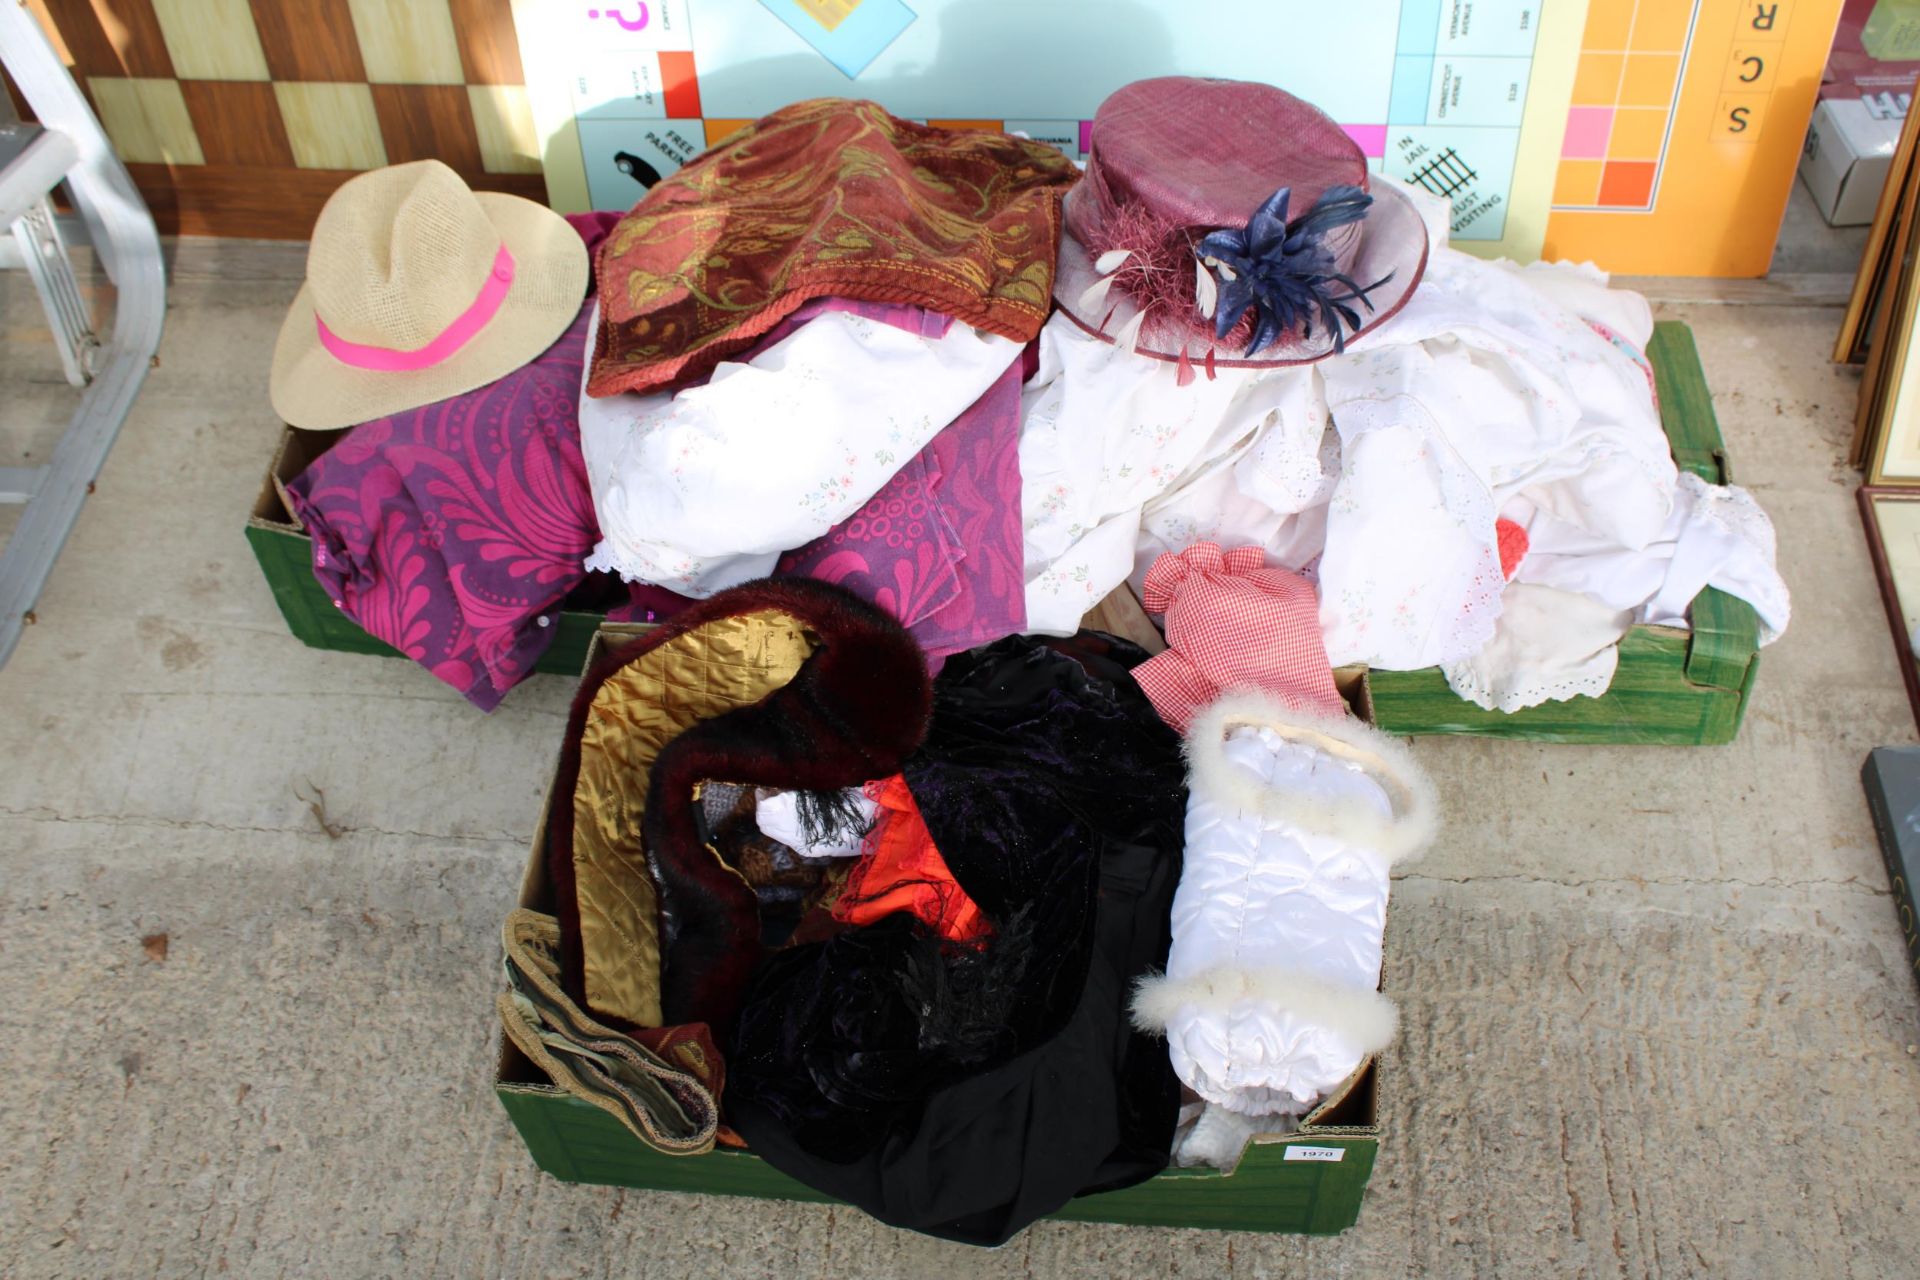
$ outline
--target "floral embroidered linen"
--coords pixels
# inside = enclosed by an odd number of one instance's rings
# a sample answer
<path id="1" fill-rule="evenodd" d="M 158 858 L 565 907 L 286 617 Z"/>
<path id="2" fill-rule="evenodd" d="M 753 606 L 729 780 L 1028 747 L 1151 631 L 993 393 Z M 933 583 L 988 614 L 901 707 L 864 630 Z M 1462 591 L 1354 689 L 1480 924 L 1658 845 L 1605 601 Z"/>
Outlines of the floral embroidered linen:
<path id="1" fill-rule="evenodd" d="M 555 635 L 551 614 L 585 575 L 581 562 L 597 534 L 578 437 L 577 395 L 590 316 L 585 307 L 572 326 L 534 362 L 479 390 L 356 426 L 286 487 L 293 512 L 312 537 L 315 577 L 340 609 L 372 635 L 403 652 L 486 711 L 529 671 Z M 592 248 L 612 220 L 604 214 L 568 218 Z"/>
<path id="2" fill-rule="evenodd" d="M 836 583 L 877 604 L 904 623 L 935 664 L 944 657 L 1025 629 L 1018 453 L 1021 364 L 1015 363 L 971 406 L 939 433 L 861 508 L 818 539 L 779 558 L 772 576 L 809 576 Z M 627 584 L 632 599 L 608 612 L 614 621 L 663 622 L 694 602 L 663 587 L 635 581 Z"/>
<path id="3" fill-rule="evenodd" d="M 1203 530 L 1195 521 L 1148 551 L 1140 533 L 1146 505 L 1217 470 L 1229 472 L 1262 430 L 1296 431 L 1324 425 L 1325 409 L 1311 376 L 1291 377 L 1247 368 L 1222 368 L 1215 379 L 1201 377 L 1181 388 L 1174 365 L 1133 355 L 1091 336 L 1063 315 L 1048 321 L 1038 344 L 1039 365 L 1024 394 L 1021 457 L 1028 628 L 1046 634 L 1072 634 L 1080 618 L 1134 571 L 1138 553 L 1141 573 L 1159 556 L 1203 540 L 1261 544 L 1280 562 L 1299 567 L 1275 548 L 1285 522 L 1248 500 L 1218 509 L 1217 525 Z"/>
<path id="4" fill-rule="evenodd" d="M 1435 254 L 1426 279 L 1399 315 L 1323 369 L 1328 405 L 1342 450 L 1342 474 L 1329 505 L 1326 551 L 1319 565 L 1323 624 L 1332 660 L 1401 669 L 1443 664 L 1479 651 L 1493 635 L 1503 588 L 1495 517 L 1510 499 L 1522 498 L 1620 546 L 1641 547 L 1657 537 L 1673 499 L 1676 476 L 1642 349 L 1652 333 L 1651 313 L 1639 295 L 1607 289 L 1590 269 L 1548 265 L 1523 270 L 1448 250 Z"/>
<path id="5" fill-rule="evenodd" d="M 675 393 L 581 398 L 583 448 L 604 535 L 587 565 L 695 597 L 756 577 L 804 575 L 835 582 L 880 605 L 905 624 L 934 659 L 1024 629 L 1019 460 L 1021 348 L 910 305 L 823 299 L 806 304 L 776 326 L 744 361 L 723 363 L 708 382 Z"/>
<path id="6" fill-rule="evenodd" d="M 808 299 L 826 296 L 917 304 L 976 328 L 1022 342 L 1031 340 L 1047 316 L 1058 240 L 1061 196 L 1079 174 L 1072 161 L 1052 147 L 996 132 L 931 128 L 894 118 L 872 102 L 819 98 L 784 108 L 743 129 L 654 187 L 615 229 L 595 263 L 605 309 L 597 327 L 587 393 L 594 397 L 666 388 L 696 378 L 751 342 Z"/>
<path id="7" fill-rule="evenodd" d="M 1713 486 L 1689 472 L 1678 477 L 1673 505 L 1657 536 L 1640 548 L 1622 546 L 1519 502 L 1508 510 L 1527 530 L 1531 544 L 1515 575 L 1515 581 L 1581 593 L 1611 609 L 1630 611 L 1630 622 L 1685 627 L 1688 604 L 1702 590 L 1710 586 L 1752 603 L 1760 620 L 1760 643 L 1769 645 L 1785 631 L 1792 613 L 1788 588 L 1776 569 L 1776 536 L 1770 519 L 1750 494 L 1737 486 Z"/>

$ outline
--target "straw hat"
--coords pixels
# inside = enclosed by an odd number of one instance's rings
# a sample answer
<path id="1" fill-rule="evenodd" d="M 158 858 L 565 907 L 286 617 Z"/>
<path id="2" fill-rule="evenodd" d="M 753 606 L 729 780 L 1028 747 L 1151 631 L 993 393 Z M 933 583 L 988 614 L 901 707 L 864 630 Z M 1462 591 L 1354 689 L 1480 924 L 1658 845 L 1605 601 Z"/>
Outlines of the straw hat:
<path id="1" fill-rule="evenodd" d="M 1424 222 L 1411 201 L 1388 184 L 1371 185 L 1365 154 L 1341 127 L 1317 108 L 1271 85 L 1189 77 L 1166 77 L 1133 82 L 1110 95 L 1095 112 L 1085 177 L 1065 198 L 1065 225 L 1054 295 L 1061 310 L 1089 332 L 1157 359 L 1189 365 L 1262 366 L 1306 363 L 1325 358 L 1400 310 L 1424 273 L 1428 249 Z"/>
<path id="2" fill-rule="evenodd" d="M 428 160 L 372 171 L 343 182 L 316 219 L 304 283 L 280 331 L 272 367 L 270 397 L 279 417 L 296 428 L 327 429 L 349 426 L 476 389 L 530 362 L 548 348 L 577 318 L 587 290 L 589 261 L 582 239 L 561 216 L 529 200 L 501 194 L 474 192 L 445 164 Z"/>

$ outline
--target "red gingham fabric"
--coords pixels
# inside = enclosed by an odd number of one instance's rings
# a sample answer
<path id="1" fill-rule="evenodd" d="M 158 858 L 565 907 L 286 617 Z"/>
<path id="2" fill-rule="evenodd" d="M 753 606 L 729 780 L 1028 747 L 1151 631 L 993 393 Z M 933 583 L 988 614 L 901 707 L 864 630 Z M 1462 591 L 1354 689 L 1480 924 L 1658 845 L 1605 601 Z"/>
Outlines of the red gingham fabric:
<path id="1" fill-rule="evenodd" d="M 1177 554 L 1165 554 L 1151 567 L 1144 583 L 1143 604 L 1148 613 L 1165 614 L 1165 634 L 1170 648 L 1133 670 L 1134 678 L 1169 725 L 1183 733 L 1196 712 L 1228 690 L 1255 687 L 1277 696 L 1299 710 L 1339 715 L 1347 710 L 1334 685 L 1318 619 L 1318 604 L 1314 586 L 1295 572 L 1266 565 L 1262 548 L 1250 545 L 1224 552 L 1216 542 L 1201 542 Z"/>

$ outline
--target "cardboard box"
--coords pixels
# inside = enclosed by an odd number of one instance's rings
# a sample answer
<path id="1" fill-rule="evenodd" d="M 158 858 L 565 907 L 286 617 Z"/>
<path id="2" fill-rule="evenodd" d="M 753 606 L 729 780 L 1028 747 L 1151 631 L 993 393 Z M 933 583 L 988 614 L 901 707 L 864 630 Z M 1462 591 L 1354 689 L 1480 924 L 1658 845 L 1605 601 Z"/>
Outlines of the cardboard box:
<path id="1" fill-rule="evenodd" d="M 1832 226 L 1870 225 L 1886 181 L 1910 96 L 1883 93 L 1874 95 L 1823 99 L 1815 107 L 1798 171 L 1823 216 Z"/>
<path id="2" fill-rule="evenodd" d="M 1365 672 L 1375 724 L 1396 735 L 1454 734 L 1565 743 L 1655 745 L 1710 745 L 1731 742 L 1737 734 L 1758 668 L 1758 619 L 1747 603 L 1709 588 L 1692 602 L 1690 630 L 1636 625 L 1621 642 L 1617 673 L 1607 694 L 1546 704 L 1511 714 L 1485 710 L 1454 695 L 1440 670 Z M 286 430 L 246 526 L 247 537 L 293 634 L 313 647 L 400 656 L 340 614 L 313 578 L 311 541 L 287 509 L 280 490 L 343 433 Z M 1690 330 L 1679 322 L 1660 322 L 1648 347 L 1664 426 L 1677 465 L 1717 484 L 1731 483 L 1730 467 Z M 571 606 L 562 610 L 555 640 L 536 665 L 537 671 L 576 674 L 603 614 Z"/>
<path id="3" fill-rule="evenodd" d="M 1920 7 L 1911 0 L 1845 0 L 1835 31 L 1799 169 L 1800 175 L 1827 221 L 1836 226 L 1871 224 L 1880 190 L 1884 187 L 1920 63 Z"/>
<path id="4" fill-rule="evenodd" d="M 1336 1234 L 1355 1223 L 1382 1137 L 1378 1116 L 1378 1070 L 1370 1059 L 1291 1134 L 1256 1137 L 1232 1175 L 1209 1169 L 1172 1169 L 1135 1187 L 1075 1199 L 1054 1216 L 1070 1220 L 1285 1233 Z M 494 1090 L 539 1168 L 565 1181 L 658 1190 L 819 1202 L 831 1200 L 746 1152 L 720 1148 L 700 1156 L 669 1156 L 649 1149 L 606 1112 L 557 1089 L 503 1034 L 500 1038 Z M 558 798 L 550 791 L 536 828 L 518 905 L 552 915 L 555 905 L 542 847 L 549 816 Z M 594 635 L 582 665 L 589 665 L 601 644 L 642 633 L 645 627 L 610 623 Z M 1342 680 L 1342 694 L 1363 719 L 1367 707 L 1364 675 Z M 1103 608 L 1125 610 L 1123 603 L 1109 601 Z"/>
<path id="5" fill-rule="evenodd" d="M 284 487 L 347 432 L 343 431 L 308 431 L 285 426 L 245 526 L 245 535 L 292 634 L 310 647 L 398 658 L 405 656 L 390 646 L 368 635 L 358 624 L 340 612 L 314 577 L 311 539 L 289 508 Z M 603 612 L 563 606 L 553 641 L 534 667 L 536 671 L 569 675 L 577 674 L 596 628 L 606 621 Z"/>

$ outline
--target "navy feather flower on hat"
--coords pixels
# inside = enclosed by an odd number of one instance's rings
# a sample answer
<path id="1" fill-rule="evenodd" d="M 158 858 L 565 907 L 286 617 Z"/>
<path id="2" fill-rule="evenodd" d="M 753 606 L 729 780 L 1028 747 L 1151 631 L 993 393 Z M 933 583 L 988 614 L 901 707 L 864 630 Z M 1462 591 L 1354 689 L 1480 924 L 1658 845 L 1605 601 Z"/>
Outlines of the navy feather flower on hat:
<path id="1" fill-rule="evenodd" d="M 1391 273 L 1364 287 L 1339 270 L 1329 238 L 1334 231 L 1364 219 L 1374 197 L 1356 186 L 1340 185 L 1327 188 L 1308 212 L 1289 222 L 1287 218 L 1291 187 L 1281 187 L 1255 211 L 1244 229 L 1219 229 L 1206 235 L 1194 249 L 1202 264 L 1218 276 L 1218 283 L 1203 273 L 1199 274 L 1200 311 L 1213 316 L 1216 338 L 1224 338 L 1250 309 L 1254 312 L 1253 334 L 1246 350 L 1249 356 L 1294 331 L 1310 338 L 1316 318 L 1328 330 L 1335 352 L 1343 351 L 1346 331 L 1360 328 L 1360 316 L 1349 302 L 1373 309 L 1368 294 L 1391 279 Z"/>

